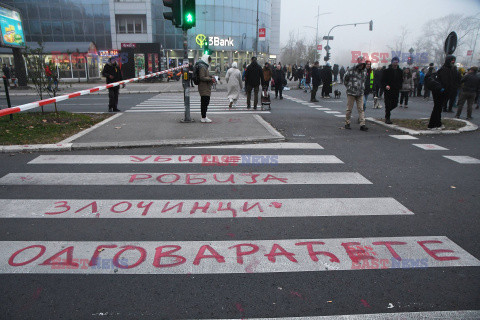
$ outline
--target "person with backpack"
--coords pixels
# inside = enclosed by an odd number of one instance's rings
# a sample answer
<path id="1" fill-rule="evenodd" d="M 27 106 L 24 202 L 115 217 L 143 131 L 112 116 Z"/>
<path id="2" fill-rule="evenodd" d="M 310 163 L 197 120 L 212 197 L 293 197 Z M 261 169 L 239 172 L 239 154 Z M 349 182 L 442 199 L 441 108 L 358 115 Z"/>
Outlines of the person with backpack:
<path id="1" fill-rule="evenodd" d="M 477 75 L 478 67 L 471 67 L 466 75 L 460 80 L 463 85 L 459 96 L 458 107 L 457 112 L 455 117 L 459 119 L 465 102 L 467 102 L 467 120 L 472 119 L 472 111 L 476 96 L 480 93 L 480 79 Z"/>
<path id="2" fill-rule="evenodd" d="M 414 83 L 413 76 L 411 73 L 409 68 L 405 68 L 403 71 L 403 78 L 401 90 L 400 89 L 401 94 L 400 101 L 400 107 L 403 107 L 403 103 L 405 100 L 405 108 L 408 108 L 408 103 L 409 95 L 414 89 Z"/>
<path id="3" fill-rule="evenodd" d="M 428 127 L 429 130 L 440 130 L 444 128 L 441 121 L 441 116 L 442 110 L 451 95 L 453 90 L 456 90 L 455 85 L 457 71 L 454 67 L 456 57 L 452 55 L 448 55 L 443 66 L 435 73 L 432 73 L 426 80 L 426 86 L 432 93 L 434 101 L 434 105 L 429 122 Z"/>
<path id="4" fill-rule="evenodd" d="M 263 74 L 261 66 L 257 62 L 257 57 L 252 57 L 249 65 L 246 70 L 245 76 L 245 80 L 247 95 L 247 109 L 251 109 L 251 94 L 253 88 L 254 94 L 254 110 L 257 110 L 259 88 L 262 77 L 263 79 Z"/>
<path id="5" fill-rule="evenodd" d="M 347 108 L 345 122 L 345 129 L 351 129 L 351 115 L 354 103 L 356 103 L 357 109 L 359 114 L 360 130 L 363 131 L 368 131 L 368 129 L 365 125 L 365 120 L 363 106 L 363 96 L 365 88 L 365 78 L 366 80 L 365 64 L 362 55 L 358 59 L 358 64 L 347 71 L 344 77 L 344 85 L 346 86 L 347 100 Z"/>
<path id="6" fill-rule="evenodd" d="M 430 63 L 426 73 L 425 76 L 425 83 L 429 77 L 435 72 L 434 68 L 434 64 L 432 63 Z M 428 101 L 430 97 L 430 90 L 428 89 L 426 85 L 425 84 L 424 93 L 424 100 Z"/>
<path id="7" fill-rule="evenodd" d="M 392 124 L 391 118 L 391 111 L 396 108 L 398 104 L 399 94 L 402 84 L 403 78 L 403 74 L 398 65 L 399 63 L 399 57 L 393 57 L 391 61 L 391 65 L 386 69 L 384 71 L 382 77 L 382 87 L 384 88 L 385 110 L 385 123 Z"/>
<path id="8" fill-rule="evenodd" d="M 229 68 L 226 74 L 225 79 L 227 83 L 227 97 L 229 100 L 229 106 L 230 110 L 233 106 L 236 106 L 237 101 L 239 97 L 240 92 L 242 88 L 242 77 L 240 72 L 237 67 L 237 62 L 233 62 L 231 68 Z"/>
<path id="9" fill-rule="evenodd" d="M 211 90 L 213 83 L 213 79 L 211 75 L 210 77 L 209 70 L 210 64 L 212 60 L 210 55 L 204 54 L 201 59 L 201 60 L 197 62 L 194 68 L 194 83 L 198 86 L 198 90 L 201 100 L 201 123 L 211 123 L 212 121 L 207 116 L 207 112 L 208 106 L 210 102 Z"/>

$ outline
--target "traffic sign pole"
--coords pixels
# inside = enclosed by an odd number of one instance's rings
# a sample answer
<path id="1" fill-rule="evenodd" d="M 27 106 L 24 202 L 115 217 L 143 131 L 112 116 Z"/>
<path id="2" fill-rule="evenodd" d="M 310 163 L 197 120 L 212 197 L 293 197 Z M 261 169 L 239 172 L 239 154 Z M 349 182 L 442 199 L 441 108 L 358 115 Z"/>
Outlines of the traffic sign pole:
<path id="1" fill-rule="evenodd" d="M 184 103 L 185 109 L 184 118 L 180 121 L 184 123 L 189 123 L 194 122 L 190 115 L 190 97 L 189 82 L 188 75 L 189 67 L 188 62 L 189 64 L 188 57 L 188 37 L 187 30 L 183 30 L 183 39 L 184 55 L 183 64 L 184 64 L 182 80 L 184 89 Z"/>

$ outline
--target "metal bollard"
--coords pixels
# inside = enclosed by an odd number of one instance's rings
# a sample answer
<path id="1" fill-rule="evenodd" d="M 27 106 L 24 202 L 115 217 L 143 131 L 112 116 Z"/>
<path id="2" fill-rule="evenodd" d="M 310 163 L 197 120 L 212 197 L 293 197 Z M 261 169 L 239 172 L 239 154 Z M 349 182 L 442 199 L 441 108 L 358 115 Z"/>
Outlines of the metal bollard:
<path id="1" fill-rule="evenodd" d="M 4 84 L 6 97 L 7 103 L 8 108 L 11 108 L 11 104 L 9 94 L 9 85 L 8 80 L 5 75 L 4 77 L 3 75 L 3 80 Z M 10 120 L 13 120 L 13 116 L 14 115 L 10 114 Z"/>

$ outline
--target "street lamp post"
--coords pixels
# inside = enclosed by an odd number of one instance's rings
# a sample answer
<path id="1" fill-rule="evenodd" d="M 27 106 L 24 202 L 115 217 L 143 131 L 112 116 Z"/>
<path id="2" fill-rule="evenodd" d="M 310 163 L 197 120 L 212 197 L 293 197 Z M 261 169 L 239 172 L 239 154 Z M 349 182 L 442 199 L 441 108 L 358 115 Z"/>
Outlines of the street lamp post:
<path id="1" fill-rule="evenodd" d="M 256 33 L 255 50 L 255 56 L 257 56 L 258 49 L 258 45 L 259 29 L 258 31 L 259 23 L 259 0 L 257 0 L 257 9 L 256 26 Z"/>
<path id="2" fill-rule="evenodd" d="M 316 46 L 315 50 L 317 50 L 316 54 L 315 55 L 317 58 L 318 52 L 317 48 L 318 44 L 318 37 L 319 17 L 323 15 L 331 14 L 332 12 L 319 13 L 319 5 L 317 8 L 317 17 L 316 15 L 317 20 L 316 27 L 306 26 L 303 27 L 311 28 L 316 30 L 315 42 L 315 46 Z"/>
<path id="3" fill-rule="evenodd" d="M 368 22 L 354 23 L 337 25 L 333 26 L 330 30 L 327 36 L 327 44 L 325 48 L 327 52 L 327 54 L 324 60 L 327 61 L 328 61 L 330 56 L 329 54 L 330 48 L 329 46 L 330 34 L 333 29 L 337 27 L 345 26 L 349 26 L 354 25 L 354 26 L 362 24 L 369 24 L 369 30 L 372 31 L 373 29 L 373 20 L 371 20 Z"/>

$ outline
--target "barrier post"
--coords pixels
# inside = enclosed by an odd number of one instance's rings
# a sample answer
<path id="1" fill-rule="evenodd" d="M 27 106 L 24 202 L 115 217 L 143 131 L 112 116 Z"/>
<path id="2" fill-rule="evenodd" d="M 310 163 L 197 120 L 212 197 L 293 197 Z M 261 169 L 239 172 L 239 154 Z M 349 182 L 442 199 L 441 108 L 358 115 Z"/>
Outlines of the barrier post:
<path id="1" fill-rule="evenodd" d="M 194 122 L 190 115 L 190 93 L 188 75 L 188 67 L 189 69 L 188 60 L 188 43 L 187 30 L 183 30 L 183 47 L 184 51 L 183 64 L 182 80 L 184 91 L 184 102 L 185 110 L 184 119 L 181 120 L 181 122 L 186 123 Z"/>
<path id="2" fill-rule="evenodd" d="M 9 85 L 8 80 L 5 75 L 4 77 L 3 75 L 3 80 L 4 84 L 6 97 L 7 103 L 8 108 L 11 108 L 11 104 L 9 94 Z M 13 120 L 13 116 L 14 115 L 10 114 L 10 120 Z"/>

